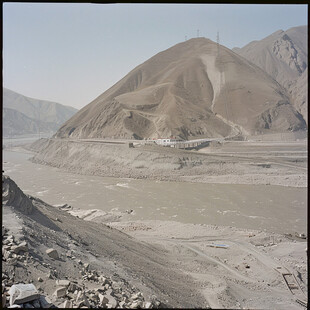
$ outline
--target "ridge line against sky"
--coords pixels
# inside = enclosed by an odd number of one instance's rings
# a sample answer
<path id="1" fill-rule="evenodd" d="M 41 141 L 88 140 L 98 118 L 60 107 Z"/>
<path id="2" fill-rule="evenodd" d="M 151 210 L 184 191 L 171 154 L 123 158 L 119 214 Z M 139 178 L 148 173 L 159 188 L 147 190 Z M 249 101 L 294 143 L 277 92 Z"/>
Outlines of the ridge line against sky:
<path id="1" fill-rule="evenodd" d="M 222 4 L 101 4 L 79 3 L 8 3 L 3 3 L 3 86 L 28 97 L 55 102 L 81 109 L 117 82 L 133 69 L 156 54 L 178 43 L 198 36 L 208 38 L 216 42 L 218 31 L 220 36 L 220 43 L 228 48 L 242 47 L 254 40 L 260 40 L 279 30 L 287 30 L 293 27 L 308 25 L 308 5 Z"/>

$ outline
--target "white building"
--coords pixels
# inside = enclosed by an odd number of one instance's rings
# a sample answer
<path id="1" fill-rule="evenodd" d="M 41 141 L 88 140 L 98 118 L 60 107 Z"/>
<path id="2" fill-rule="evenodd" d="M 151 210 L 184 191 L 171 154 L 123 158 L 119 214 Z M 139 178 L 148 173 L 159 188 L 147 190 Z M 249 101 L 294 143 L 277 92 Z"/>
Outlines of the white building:
<path id="1" fill-rule="evenodd" d="M 179 140 L 171 138 L 167 138 L 163 139 L 158 139 L 154 141 L 159 145 L 166 146 L 172 146 L 179 142 L 183 141 L 181 140 Z"/>

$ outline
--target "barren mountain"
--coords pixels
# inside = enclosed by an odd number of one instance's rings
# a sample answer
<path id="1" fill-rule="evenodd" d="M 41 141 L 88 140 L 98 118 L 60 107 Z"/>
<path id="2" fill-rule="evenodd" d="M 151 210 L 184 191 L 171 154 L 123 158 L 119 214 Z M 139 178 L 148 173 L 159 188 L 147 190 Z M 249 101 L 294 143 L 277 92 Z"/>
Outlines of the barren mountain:
<path id="1" fill-rule="evenodd" d="M 241 48 L 236 48 L 232 50 L 258 66 L 264 70 L 269 74 L 286 89 L 290 96 L 292 104 L 302 115 L 307 122 L 307 95 L 308 87 L 307 89 L 308 56 L 307 41 L 308 35 L 307 30 L 307 26 L 293 27 L 286 31 L 280 30 L 259 41 L 254 41 Z"/>
<path id="2" fill-rule="evenodd" d="M 7 137 L 12 135 L 29 134 L 36 134 L 40 131 L 41 132 L 47 133 L 55 131 L 55 123 L 49 122 L 45 122 L 37 120 L 30 118 L 24 114 L 16 110 L 8 108 L 3 108 L 3 136 Z"/>
<path id="3" fill-rule="evenodd" d="M 75 113 L 77 112 L 77 109 L 71 107 L 48 101 L 30 98 L 17 93 L 9 89 L 3 88 L 3 135 L 6 136 L 13 134 L 13 135 L 38 133 L 39 131 L 44 132 L 54 132 L 67 120 Z"/>
<path id="4" fill-rule="evenodd" d="M 289 130 L 297 130 L 305 127 L 305 122 L 301 116 L 292 106 L 283 88 L 267 74 L 262 70 L 230 50 L 205 38 L 194 38 L 176 45 L 154 56 L 134 69 L 117 83 L 77 113 L 58 130 L 56 137 L 73 137 L 78 138 L 95 137 L 102 138 L 106 137 L 129 138 L 153 138 L 174 136 L 183 138 L 196 137 L 219 137 L 260 132 L 281 132 Z"/>

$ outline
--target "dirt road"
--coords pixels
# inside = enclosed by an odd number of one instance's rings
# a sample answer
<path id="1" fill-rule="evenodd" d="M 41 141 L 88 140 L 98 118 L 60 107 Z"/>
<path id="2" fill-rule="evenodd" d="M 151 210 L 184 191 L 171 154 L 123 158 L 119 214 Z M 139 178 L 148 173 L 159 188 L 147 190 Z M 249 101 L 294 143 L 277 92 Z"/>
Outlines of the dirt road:
<path id="1" fill-rule="evenodd" d="M 307 291 L 306 243 L 301 241 L 293 242 L 281 235 L 273 234 L 273 235 L 260 231 L 243 230 L 230 227 L 222 227 L 206 225 L 187 225 L 174 222 L 151 221 L 135 222 L 113 223 L 114 227 L 126 232 L 138 239 L 146 242 L 159 244 L 175 254 L 177 267 L 195 278 L 197 283 L 211 307 L 217 308 L 286 309 L 302 309 L 301 305 L 296 302 L 296 296 L 302 296 L 305 301 L 306 297 L 300 289 L 299 295 L 291 293 L 285 283 L 281 274 L 277 269 L 281 268 L 291 271 L 294 275 L 301 274 L 302 281 L 299 282 L 304 291 Z M 224 245 L 227 247 L 216 247 L 216 245 Z"/>

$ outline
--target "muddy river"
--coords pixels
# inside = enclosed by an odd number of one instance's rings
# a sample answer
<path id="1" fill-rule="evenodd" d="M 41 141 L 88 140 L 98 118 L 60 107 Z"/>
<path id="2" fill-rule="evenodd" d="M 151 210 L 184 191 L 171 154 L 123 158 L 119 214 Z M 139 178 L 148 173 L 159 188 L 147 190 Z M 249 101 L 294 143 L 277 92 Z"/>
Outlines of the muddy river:
<path id="1" fill-rule="evenodd" d="M 31 163 L 28 159 L 33 155 L 27 153 L 3 150 L 3 171 L 12 178 L 25 193 L 35 196 L 52 205 L 66 204 L 83 209 L 100 209 L 106 211 L 113 209 L 124 211 L 130 209 L 134 210 L 132 220 L 173 220 L 185 223 L 213 224 L 265 230 L 273 232 L 284 233 L 307 232 L 307 188 L 299 188 L 265 185 L 242 185 L 189 183 L 181 182 L 167 182 L 148 180 L 120 179 L 108 177 L 88 176 L 69 173 L 56 168 Z"/>

